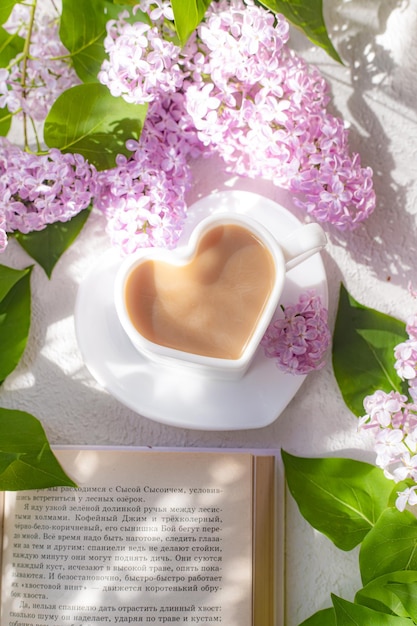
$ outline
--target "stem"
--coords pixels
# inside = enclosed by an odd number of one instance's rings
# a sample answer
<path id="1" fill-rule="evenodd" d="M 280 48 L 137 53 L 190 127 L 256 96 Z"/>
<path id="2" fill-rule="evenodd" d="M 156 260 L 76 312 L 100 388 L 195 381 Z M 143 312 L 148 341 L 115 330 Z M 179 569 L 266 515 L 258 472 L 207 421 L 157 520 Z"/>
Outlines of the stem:
<path id="1" fill-rule="evenodd" d="M 22 73 L 21 79 L 21 83 L 23 94 L 23 98 L 26 98 L 27 90 L 26 80 L 27 76 L 27 65 L 29 57 L 29 52 L 32 34 L 34 26 L 34 21 L 37 3 L 37 0 L 33 0 L 31 7 L 30 19 L 28 27 L 28 32 L 25 40 L 23 52 Z M 27 116 L 25 110 L 23 113 L 23 121 L 24 139 L 25 149 L 29 148 L 28 147 Z"/>
<path id="2" fill-rule="evenodd" d="M 37 153 L 40 153 L 41 151 L 41 146 L 37 130 L 36 125 L 33 119 L 31 117 L 31 121 L 32 129 L 34 133 L 36 141 L 37 147 Z"/>

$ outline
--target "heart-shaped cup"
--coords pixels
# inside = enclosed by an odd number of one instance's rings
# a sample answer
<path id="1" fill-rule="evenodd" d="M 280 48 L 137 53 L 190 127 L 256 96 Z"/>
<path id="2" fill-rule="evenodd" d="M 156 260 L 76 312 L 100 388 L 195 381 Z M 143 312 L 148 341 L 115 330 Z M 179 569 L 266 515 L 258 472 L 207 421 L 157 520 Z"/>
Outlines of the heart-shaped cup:
<path id="1" fill-rule="evenodd" d="M 300 227 L 280 244 L 259 222 L 243 214 L 214 214 L 199 223 L 192 233 L 186 246 L 172 250 L 157 248 L 146 248 L 126 258 L 121 264 L 115 280 L 115 306 L 122 326 L 136 349 L 148 358 L 177 366 L 186 366 L 201 374 L 230 379 L 240 378 L 246 371 L 279 303 L 285 280 L 286 271 L 324 247 L 326 243 L 325 235 L 319 224 L 310 224 Z"/>

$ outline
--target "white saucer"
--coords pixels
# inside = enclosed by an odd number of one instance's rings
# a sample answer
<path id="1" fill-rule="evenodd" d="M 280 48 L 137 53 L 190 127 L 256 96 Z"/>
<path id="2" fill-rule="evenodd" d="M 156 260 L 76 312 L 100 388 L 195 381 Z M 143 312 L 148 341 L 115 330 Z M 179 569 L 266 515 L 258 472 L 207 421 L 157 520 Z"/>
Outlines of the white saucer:
<path id="1" fill-rule="evenodd" d="M 137 352 L 122 328 L 116 315 L 113 298 L 113 283 L 121 259 L 117 250 L 111 250 L 102 257 L 80 286 L 75 309 L 75 324 L 78 343 L 86 365 L 99 384 L 122 403 L 142 416 L 176 427 L 205 430 L 233 430 L 261 428 L 271 424 L 285 408 L 300 387 L 306 376 L 283 374 L 271 359 L 265 357 L 262 347 L 258 348 L 254 360 L 245 376 L 237 381 L 229 381 L 210 379 L 183 369 L 153 363 Z M 201 199 L 190 207 L 185 229 L 177 246 L 184 245 L 196 224 L 207 215 L 217 212 L 245 213 L 261 221 L 280 241 L 301 224 L 290 212 L 271 200 L 250 192 L 228 191 L 214 194 Z M 326 307 L 328 301 L 326 276 L 321 256 L 316 254 L 288 272 L 281 304 L 296 304 L 300 294 L 308 290 L 315 290 Z"/>

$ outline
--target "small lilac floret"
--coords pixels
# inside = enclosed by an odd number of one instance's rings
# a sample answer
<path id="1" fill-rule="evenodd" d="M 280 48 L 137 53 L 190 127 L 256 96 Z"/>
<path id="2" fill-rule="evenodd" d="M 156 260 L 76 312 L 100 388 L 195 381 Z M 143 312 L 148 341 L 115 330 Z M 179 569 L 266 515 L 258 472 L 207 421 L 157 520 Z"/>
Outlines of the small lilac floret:
<path id="1" fill-rule="evenodd" d="M 375 424 L 375 423 L 383 427 L 387 427 L 392 423 L 393 415 L 398 414 L 405 406 L 407 398 L 397 392 L 393 392 L 387 393 L 381 390 L 377 390 L 374 394 L 365 397 L 363 404 L 368 418 L 368 423 Z"/>
<path id="2" fill-rule="evenodd" d="M 393 478 L 395 482 L 400 482 L 409 478 L 415 481 L 417 480 L 417 455 L 415 454 L 411 455 L 407 449 L 401 456 L 401 465 L 397 467 L 393 470 Z"/>
<path id="3" fill-rule="evenodd" d="M 396 346 L 394 353 L 395 359 L 396 357 L 395 368 L 399 377 L 403 380 L 411 380 L 415 378 L 417 374 L 417 340 L 411 338 L 406 341 Z M 414 331 L 414 327 L 412 327 L 412 331 Z"/>
<path id="4" fill-rule="evenodd" d="M 398 492 L 398 496 L 395 503 L 396 507 L 400 512 L 404 511 L 407 505 L 413 506 L 417 504 L 417 492 L 416 494 L 417 485 L 407 488 L 400 492 Z"/>
<path id="5" fill-rule="evenodd" d="M 376 460 L 376 464 L 387 471 L 389 465 L 402 459 L 407 450 L 406 446 L 403 441 L 404 437 L 404 432 L 400 429 L 382 429 L 376 434 L 375 443 L 375 450 L 377 455 Z"/>

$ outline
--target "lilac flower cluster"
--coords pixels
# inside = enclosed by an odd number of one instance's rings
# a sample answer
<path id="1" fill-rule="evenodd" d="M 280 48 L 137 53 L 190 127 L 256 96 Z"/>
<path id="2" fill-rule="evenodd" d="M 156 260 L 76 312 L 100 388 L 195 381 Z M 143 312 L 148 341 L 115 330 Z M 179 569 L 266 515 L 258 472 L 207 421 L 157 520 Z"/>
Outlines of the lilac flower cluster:
<path id="1" fill-rule="evenodd" d="M 183 72 L 178 63 L 181 50 L 179 46 L 164 38 L 164 18 L 168 17 L 173 20 L 173 12 L 150 10 L 150 3 L 146 3 L 153 25 L 139 21 L 132 23 L 126 20 L 131 16 L 128 11 L 122 12 L 117 20 L 110 20 L 107 25 L 107 35 L 104 42 L 104 47 L 109 57 L 103 63 L 98 76 L 101 83 L 106 84 L 113 96 L 122 96 L 127 102 L 136 103 L 151 102 L 161 94 L 168 94 L 173 93 L 182 87 L 183 79 Z"/>
<path id="2" fill-rule="evenodd" d="M 94 175 L 95 171 L 81 155 L 73 154 L 63 154 L 54 148 L 44 155 L 31 154 L 10 143 L 6 138 L 0 138 L 0 251 L 5 249 L 7 241 L 7 232 L 18 231 L 25 233 L 35 230 L 40 230 L 50 223 L 69 220 L 80 211 L 90 205 L 95 191 Z"/>
<path id="3" fill-rule="evenodd" d="M 67 51 L 61 42 L 59 36 L 59 23 L 56 18 L 44 14 L 35 21 L 31 34 L 29 50 L 26 59 L 20 53 L 9 65 L 9 69 L 4 68 L 0 70 L 0 109 L 5 107 L 12 113 L 25 112 L 34 121 L 44 121 L 52 105 L 60 94 L 70 87 L 80 82 L 71 64 Z M 18 35 L 25 38 L 30 20 L 30 13 L 31 7 L 18 3 L 14 8 L 8 21 L 4 26 L 5 30 L 12 35 Z"/>
<path id="4" fill-rule="evenodd" d="M 127 142 L 127 148 L 133 152 L 129 159 L 120 155 L 115 168 L 98 173 L 96 178 L 97 186 L 95 206 L 107 216 L 108 230 L 113 244 L 117 246 L 126 254 L 132 253 L 139 248 L 149 246 L 162 246 L 173 247 L 181 233 L 186 214 L 185 194 L 191 183 L 191 176 L 187 158 L 196 155 L 200 152 L 200 147 L 194 130 L 184 109 L 184 95 L 178 92 L 169 97 L 160 98 L 150 104 L 139 142 L 132 140 Z"/>
<path id="5" fill-rule="evenodd" d="M 98 78 L 116 96 L 121 96 L 128 102 L 139 104 L 148 103 L 149 107 L 139 142 L 129 140 L 126 147 L 133 152 L 130 158 L 118 155 L 116 167 L 98 174 L 95 206 L 107 216 L 107 227 L 112 243 L 128 254 L 142 247 L 151 246 L 173 247 L 181 232 L 186 216 L 185 194 L 191 183 L 191 174 L 188 159 L 201 154 L 202 148 L 185 105 L 184 92 L 182 88 L 185 74 L 179 62 L 181 49 L 166 38 L 165 21 L 174 19 L 170 3 L 143 0 L 137 8 L 147 13 L 150 23 L 136 22 L 132 24 L 127 21 L 130 13 L 122 12 L 117 20 L 108 21 L 105 48 L 110 58 L 104 61 Z"/>
<path id="6" fill-rule="evenodd" d="M 250 0 L 230 3 L 224 0 L 212 4 L 196 38 L 189 44 L 184 65 L 191 73 L 192 82 L 186 91 L 187 106 L 202 142 L 220 153 L 231 171 L 253 177 L 263 177 L 295 193 L 297 203 L 317 220 L 329 222 L 340 229 L 351 229 L 368 217 L 375 207 L 375 196 L 370 168 L 361 167 L 359 155 L 350 156 L 348 151 L 347 132 L 341 120 L 326 112 L 329 99 L 328 86 L 316 68 L 308 65 L 287 48 L 289 26 L 283 16 L 273 16 Z"/>
<path id="7" fill-rule="evenodd" d="M 417 316 L 412 316 L 408 321 L 406 327 L 409 338 L 397 346 L 394 351 L 395 360 L 395 368 L 400 378 L 408 381 L 408 389 L 411 399 L 397 391 L 386 392 L 379 390 L 364 399 L 364 407 L 366 414 L 359 419 L 359 429 L 369 431 L 373 434 L 376 454 L 376 464 L 383 469 L 386 476 L 397 483 L 409 479 L 416 484 L 399 491 L 395 506 L 401 511 L 408 505 L 417 505 Z"/>
<path id="8" fill-rule="evenodd" d="M 325 355 L 330 343 L 331 338 L 328 326 L 328 311 L 322 304 L 320 297 L 311 292 L 302 294 L 296 304 L 283 308 L 283 317 L 273 321 L 268 328 L 261 342 L 266 356 L 270 358 L 274 358 L 277 366 L 281 371 L 292 374 L 304 375 L 313 370 L 319 369 L 325 365 Z"/>
<path id="9" fill-rule="evenodd" d="M 141 139 L 131 160 L 119 158 L 116 170 L 100 176 L 104 197 L 97 200 L 97 205 L 108 214 L 110 236 L 126 250 L 163 241 L 173 246 L 185 215 L 184 192 L 190 180 L 187 164 L 189 155 L 219 153 L 229 170 L 240 175 L 266 178 L 294 192 L 298 204 L 317 220 L 330 222 L 340 229 L 352 229 L 373 211 L 375 204 L 371 169 L 361 167 L 359 156 L 348 154 L 347 133 L 342 121 L 327 113 L 326 107 L 329 101 L 328 85 L 315 67 L 310 67 L 287 48 L 289 25 L 282 15 L 275 16 L 250 0 L 223 0 L 211 3 L 204 21 L 182 50 L 167 40 L 164 21 L 173 17 L 169 2 L 142 0 L 137 7 L 149 15 L 149 23 L 130 23 L 125 13 L 108 23 L 106 47 L 109 57 L 103 64 L 99 77 L 114 95 L 120 95 L 129 102 L 151 104 Z M 187 130 L 187 141 L 183 139 L 184 125 L 177 125 L 178 138 L 168 131 L 169 142 L 154 128 L 154 113 L 162 103 L 166 112 L 170 110 L 169 100 L 180 101 Z M 168 177 L 161 163 L 165 161 L 164 150 L 167 154 L 175 152 L 180 167 L 172 169 Z M 147 137 L 158 135 L 157 149 L 151 153 Z M 158 180 L 155 191 L 151 192 L 149 169 Z M 138 205 L 138 216 L 134 216 L 135 199 Z M 177 187 L 177 203 L 171 196 Z M 159 233 L 153 237 L 154 225 Z"/>
<path id="10" fill-rule="evenodd" d="M 7 233 L 18 231 L 25 233 L 43 228 L 48 224 L 59 221 L 68 221 L 80 211 L 90 205 L 95 191 L 94 179 L 95 169 L 89 165 L 80 154 L 63 154 L 55 149 L 40 155 L 24 151 L 4 138 L 0 138 L 0 253 L 7 247 Z M 80 82 L 70 62 L 67 51 L 61 43 L 58 30 L 59 20 L 45 13 L 35 20 L 29 33 L 30 17 L 32 6 L 16 3 L 4 28 L 9 34 L 28 38 L 29 43 L 28 50 L 11 61 L 8 68 L 0 68 L 0 108 L 6 108 L 13 115 L 23 112 L 34 122 L 42 122 L 46 117 L 53 103 L 62 92 Z"/>

